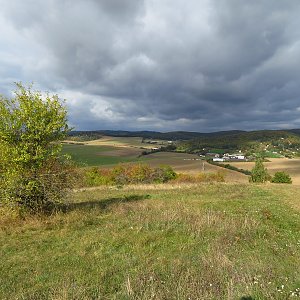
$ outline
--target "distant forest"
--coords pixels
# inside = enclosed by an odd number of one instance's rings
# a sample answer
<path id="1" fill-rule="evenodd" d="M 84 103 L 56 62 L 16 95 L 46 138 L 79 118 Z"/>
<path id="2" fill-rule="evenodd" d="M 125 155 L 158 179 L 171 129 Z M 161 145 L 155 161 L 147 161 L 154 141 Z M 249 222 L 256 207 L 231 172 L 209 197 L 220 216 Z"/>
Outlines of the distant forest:
<path id="1" fill-rule="evenodd" d="M 194 132 L 182 131 L 164 132 L 148 131 L 133 131 L 111 130 L 80 131 L 71 131 L 69 136 L 89 136 L 95 138 L 100 138 L 104 135 L 108 136 L 121 137 L 139 137 L 151 139 L 171 140 L 173 141 L 184 140 L 188 140 L 200 138 L 215 138 L 226 137 L 228 138 L 240 136 L 248 136 L 254 138 L 258 137 L 258 138 L 274 136 L 277 137 L 282 134 L 293 134 L 300 137 L 300 129 L 290 129 L 288 130 L 269 130 L 247 131 L 236 130 L 228 131 L 222 131 L 207 133 Z"/>

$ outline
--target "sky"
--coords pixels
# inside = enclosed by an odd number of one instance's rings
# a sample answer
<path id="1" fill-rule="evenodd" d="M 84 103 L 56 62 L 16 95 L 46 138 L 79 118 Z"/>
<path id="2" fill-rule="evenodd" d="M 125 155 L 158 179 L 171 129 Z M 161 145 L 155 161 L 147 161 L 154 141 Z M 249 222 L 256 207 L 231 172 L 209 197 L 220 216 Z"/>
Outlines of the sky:
<path id="1" fill-rule="evenodd" d="M 242 130 L 300 128 L 300 0 L 274 1 L 270 0 L 64 0 L 0 0 L 0 93 L 11 97 L 15 82 L 33 83 L 36 89 L 57 94 L 67 102 L 69 123 L 77 130 L 97 130 L 101 129 L 174 131 L 181 130 L 204 132 L 235 129 Z"/>

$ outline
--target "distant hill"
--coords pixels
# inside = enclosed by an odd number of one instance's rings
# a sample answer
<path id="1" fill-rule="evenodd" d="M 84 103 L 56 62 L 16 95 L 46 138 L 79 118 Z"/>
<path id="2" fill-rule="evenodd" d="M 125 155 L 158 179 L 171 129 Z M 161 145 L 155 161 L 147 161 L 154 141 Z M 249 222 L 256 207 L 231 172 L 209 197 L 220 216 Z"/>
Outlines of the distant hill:
<path id="1" fill-rule="evenodd" d="M 178 146 L 179 150 L 190 152 L 199 152 L 204 151 L 205 153 L 207 149 L 222 149 L 226 151 L 242 150 L 244 152 L 250 152 L 254 153 L 260 151 L 265 151 L 282 153 L 284 155 L 290 155 L 286 152 L 291 152 L 292 155 L 295 151 L 299 152 L 300 144 L 300 130 L 258 130 L 260 131 L 238 132 L 216 133 L 186 141 L 182 141 Z"/>
<path id="2" fill-rule="evenodd" d="M 259 151 L 267 151 L 271 153 L 280 153 L 280 155 L 288 156 L 294 156 L 296 151 L 300 156 L 300 129 L 292 129 L 288 130 L 267 130 L 245 131 L 237 130 L 213 132 L 208 133 L 180 131 L 168 132 L 144 131 L 130 131 L 108 130 L 84 131 L 72 131 L 69 136 L 74 139 L 87 140 L 99 139 L 103 136 L 124 137 L 140 137 L 145 139 L 166 140 L 176 141 L 177 150 L 187 152 L 193 152 L 198 153 L 210 151 L 214 151 L 227 152 L 239 150 L 249 153 L 256 153 Z"/>
<path id="3" fill-rule="evenodd" d="M 150 139 L 171 140 L 175 141 L 180 140 L 189 140 L 202 137 L 219 136 L 225 136 L 231 134 L 243 133 L 244 131 L 235 130 L 229 131 L 225 131 L 206 133 L 194 132 L 180 131 L 168 132 L 162 133 L 164 132 L 148 131 L 132 131 L 110 130 L 98 130 L 94 131 L 74 131 L 70 132 L 70 136 L 81 136 L 92 137 L 97 138 L 95 137 L 101 138 L 104 134 L 105 136 L 122 137 L 140 137 Z"/>
<path id="4" fill-rule="evenodd" d="M 300 129 L 292 129 L 288 130 L 285 131 L 292 133 L 293 133 L 300 136 Z"/>
<path id="5" fill-rule="evenodd" d="M 264 141 L 267 139 L 277 137 L 296 136 L 300 136 L 300 129 L 290 129 L 288 130 L 268 130 L 246 131 L 239 130 L 223 131 L 214 132 L 206 133 L 197 132 L 179 131 L 167 132 L 145 131 L 133 131 L 111 130 L 80 131 L 74 131 L 70 132 L 70 136 L 87 136 L 101 138 L 104 134 L 105 136 L 124 137 L 139 137 L 152 139 L 173 140 L 188 140 L 200 138 L 211 139 L 225 138 L 228 139 L 228 138 L 236 140 L 242 138 L 240 139 L 260 140 Z"/>

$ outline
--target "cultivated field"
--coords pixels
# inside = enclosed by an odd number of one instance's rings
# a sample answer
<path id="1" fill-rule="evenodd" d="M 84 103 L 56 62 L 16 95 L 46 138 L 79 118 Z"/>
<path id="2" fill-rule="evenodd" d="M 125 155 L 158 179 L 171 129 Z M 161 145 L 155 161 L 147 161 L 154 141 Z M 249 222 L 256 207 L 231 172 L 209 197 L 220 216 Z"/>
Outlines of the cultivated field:
<path id="1" fill-rule="evenodd" d="M 118 137 L 104 136 L 100 139 L 82 142 L 78 142 L 70 141 L 66 140 L 65 142 L 76 143 L 82 143 L 86 145 L 108 146 L 120 147 L 133 148 L 143 148 L 150 149 L 154 147 L 157 147 L 161 145 L 165 145 L 167 141 L 158 140 L 154 140 L 158 142 L 157 144 L 142 143 L 142 138 L 140 137 Z"/>
<path id="2" fill-rule="evenodd" d="M 274 158 L 269 158 L 267 159 L 271 161 L 269 162 L 265 162 L 264 165 L 268 170 L 271 175 L 278 171 L 284 171 L 288 173 L 291 177 L 293 181 L 293 185 L 294 184 L 300 185 L 300 159 Z M 230 164 L 239 168 L 250 170 L 252 169 L 255 163 L 253 162 L 230 162 Z"/>
<path id="3" fill-rule="evenodd" d="M 138 158 L 141 152 L 141 151 L 135 148 L 124 147 L 104 146 L 95 145 L 69 144 L 63 144 L 63 154 L 67 154 L 71 155 L 72 159 L 76 162 L 82 165 L 91 166 L 108 165 L 129 162 L 138 161 L 142 161 L 142 158 Z"/>
<path id="4" fill-rule="evenodd" d="M 0 225 L 0 299 L 146 299 L 233 299 L 296 299 L 297 290 L 300 286 L 300 211 L 299 203 L 300 193 L 298 187 L 286 185 L 212 184 L 174 186 L 158 185 L 126 187 L 122 189 L 104 188 L 73 193 L 68 199 L 69 204 L 64 211 L 48 217 L 28 217 L 24 219 L 14 218 L 1 212 Z"/>

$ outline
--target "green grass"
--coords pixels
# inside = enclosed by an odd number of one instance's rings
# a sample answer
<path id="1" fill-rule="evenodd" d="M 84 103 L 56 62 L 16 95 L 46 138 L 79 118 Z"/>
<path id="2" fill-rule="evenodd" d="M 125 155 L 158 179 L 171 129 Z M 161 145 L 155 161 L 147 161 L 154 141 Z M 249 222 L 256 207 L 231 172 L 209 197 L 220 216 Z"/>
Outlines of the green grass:
<path id="1" fill-rule="evenodd" d="M 284 157 L 284 156 L 278 153 L 274 153 L 270 151 L 264 151 L 264 156 L 267 158 L 280 158 Z"/>
<path id="2" fill-rule="evenodd" d="M 217 185 L 179 186 L 175 187 L 167 185 L 132 188 L 91 190 L 74 193 L 68 200 L 70 204 L 67 212 L 41 218 L 33 217 L 26 220 L 13 219 L 3 216 L 0 222 L 0 249 L 1 253 L 0 270 L 0 299 L 256 299 L 289 299 L 291 292 L 300 286 L 300 215 L 298 205 L 300 192 L 295 187 L 215 184 Z"/>
<path id="3" fill-rule="evenodd" d="M 62 153 L 71 155 L 72 160 L 82 165 L 90 166 L 107 165 L 117 164 L 120 163 L 131 162 L 141 160 L 136 157 L 128 156 L 129 157 L 111 156 L 103 155 L 103 152 L 116 150 L 116 148 L 112 146 L 102 146 L 86 145 L 64 144 Z"/>

